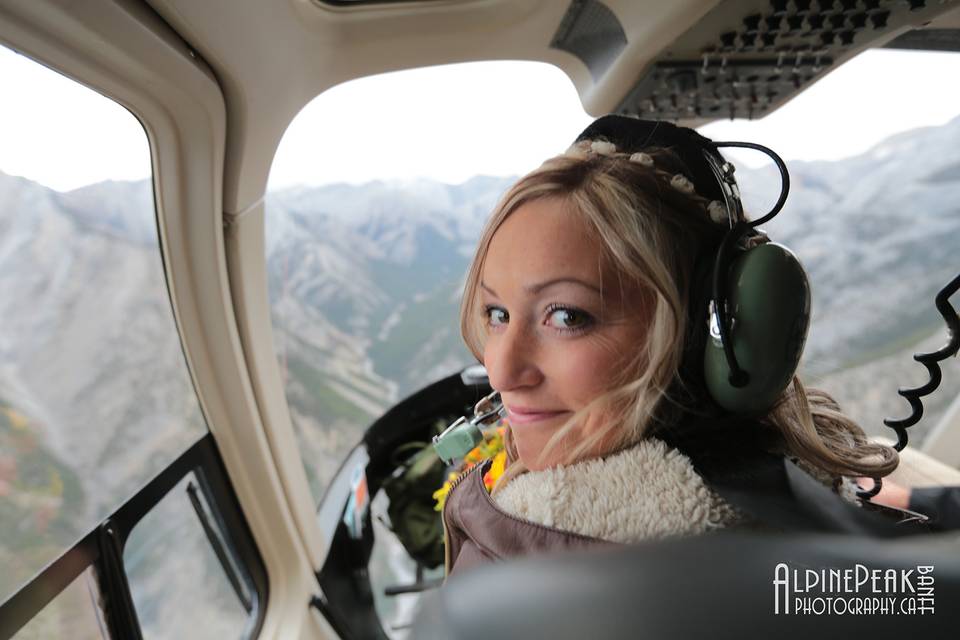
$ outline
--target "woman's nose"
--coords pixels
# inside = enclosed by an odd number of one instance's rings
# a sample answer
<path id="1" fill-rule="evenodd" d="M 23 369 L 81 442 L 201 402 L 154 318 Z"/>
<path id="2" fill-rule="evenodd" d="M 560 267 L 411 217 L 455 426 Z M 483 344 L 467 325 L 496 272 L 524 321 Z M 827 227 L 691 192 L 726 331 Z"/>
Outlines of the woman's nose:
<path id="1" fill-rule="evenodd" d="M 495 389 L 502 392 L 521 388 L 534 387 L 542 381 L 543 374 L 538 364 L 536 338 L 517 325 L 509 325 L 505 332 L 495 336 L 488 336 L 484 356 L 484 363 L 487 370 L 491 386 Z"/>

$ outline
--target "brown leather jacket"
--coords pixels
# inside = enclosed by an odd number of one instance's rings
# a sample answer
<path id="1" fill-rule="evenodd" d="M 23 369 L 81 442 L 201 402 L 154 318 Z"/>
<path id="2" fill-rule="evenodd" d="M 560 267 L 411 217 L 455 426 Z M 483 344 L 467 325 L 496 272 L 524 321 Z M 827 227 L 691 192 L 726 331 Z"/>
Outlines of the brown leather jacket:
<path id="1" fill-rule="evenodd" d="M 668 536 L 695 535 L 732 527 L 765 530 L 813 530 L 842 532 L 870 530 L 870 523 L 863 524 L 861 511 L 827 488 L 833 483 L 831 477 L 815 478 L 795 464 L 787 465 L 784 457 L 738 445 L 712 458 L 688 446 L 697 456 L 692 462 L 683 452 L 653 438 L 602 460 L 570 466 L 562 476 L 585 490 L 568 494 L 560 485 L 550 485 L 546 494 L 536 492 L 538 484 L 527 485 L 519 495 L 534 499 L 512 513 L 506 510 L 511 484 L 497 500 L 489 495 L 482 481 L 491 461 L 480 464 L 458 478 L 448 494 L 442 515 L 446 550 L 445 565 L 448 577 L 480 564 L 520 555 L 613 546 Z M 536 512 L 559 486 L 564 499 L 562 511 L 551 510 L 548 517 L 535 522 L 515 514 Z M 624 483 L 619 480 L 630 475 L 648 474 L 643 483 Z M 591 536 L 593 529 L 606 531 L 605 539 Z M 564 522 L 563 529 L 542 524 Z M 591 483 L 596 478 L 609 484 Z M 719 447 L 705 449 L 709 454 Z M 523 482 L 523 476 L 511 482 Z M 710 438 L 699 438 L 709 444 Z"/>
<path id="2" fill-rule="evenodd" d="M 448 494 L 442 514 L 445 536 L 445 565 L 447 578 L 472 567 L 510 557 L 546 552 L 620 546 L 616 543 L 557 529 L 521 519 L 502 510 L 489 494 L 483 483 L 483 476 L 491 464 L 490 460 L 475 466 L 459 478 Z"/>

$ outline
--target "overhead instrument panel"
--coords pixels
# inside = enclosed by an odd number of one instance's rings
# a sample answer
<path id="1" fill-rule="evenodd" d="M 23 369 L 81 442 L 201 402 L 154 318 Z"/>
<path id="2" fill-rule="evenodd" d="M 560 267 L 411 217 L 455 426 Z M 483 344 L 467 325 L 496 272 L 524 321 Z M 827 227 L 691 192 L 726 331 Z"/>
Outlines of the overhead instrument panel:
<path id="1" fill-rule="evenodd" d="M 958 8 L 958 0 L 728 0 L 719 4 L 665 50 L 645 72 L 617 108 L 618 113 L 696 123 L 719 118 L 760 118 L 775 109 L 835 67 L 866 48 L 880 46 L 897 36 Z"/>

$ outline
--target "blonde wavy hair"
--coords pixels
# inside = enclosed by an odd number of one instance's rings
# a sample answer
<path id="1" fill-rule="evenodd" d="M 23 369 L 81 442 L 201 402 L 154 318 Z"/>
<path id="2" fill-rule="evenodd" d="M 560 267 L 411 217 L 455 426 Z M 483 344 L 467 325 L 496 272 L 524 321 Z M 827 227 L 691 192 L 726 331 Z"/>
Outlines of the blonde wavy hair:
<path id="1" fill-rule="evenodd" d="M 579 216 L 600 240 L 608 262 L 618 271 L 620 288 L 628 285 L 644 292 L 649 324 L 645 340 L 609 389 L 573 415 L 553 436 L 541 453 L 543 457 L 563 444 L 563 464 L 575 462 L 601 444 L 604 455 L 627 447 L 647 437 L 653 427 L 676 421 L 689 409 L 675 393 L 684 350 L 695 258 L 717 244 L 727 226 L 711 221 L 708 211 L 711 203 L 675 177 L 687 173 L 679 158 L 667 149 L 649 149 L 640 157 L 616 152 L 612 144 L 586 142 L 577 144 L 519 180 L 502 198 L 484 227 L 466 279 L 460 313 L 461 335 L 469 348 L 481 363 L 487 328 L 480 297 L 480 283 L 491 240 L 504 221 L 525 203 L 542 199 L 556 199 L 568 214 Z M 884 477 L 896 468 L 899 458 L 893 448 L 869 442 L 861 428 L 841 412 L 836 402 L 825 391 L 807 390 L 796 376 L 791 385 L 760 423 L 776 431 L 784 451 L 834 476 Z M 505 431 L 508 464 L 494 491 L 526 470 L 517 453 L 511 430 Z M 570 448 L 568 436 L 588 414 L 602 411 L 603 426 Z"/>

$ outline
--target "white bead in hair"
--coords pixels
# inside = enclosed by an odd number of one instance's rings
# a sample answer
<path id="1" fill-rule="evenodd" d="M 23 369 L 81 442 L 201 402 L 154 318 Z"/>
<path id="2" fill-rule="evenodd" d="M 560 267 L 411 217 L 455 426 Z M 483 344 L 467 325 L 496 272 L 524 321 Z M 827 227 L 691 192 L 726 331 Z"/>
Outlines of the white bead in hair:
<path id="1" fill-rule="evenodd" d="M 685 176 L 681 174 L 676 174 L 671 178 L 670 185 L 675 189 L 683 193 L 691 195 L 695 193 L 695 189 L 693 183 Z"/>
<path id="2" fill-rule="evenodd" d="M 579 160 L 584 160 L 588 158 L 591 152 L 591 145 L 590 141 L 578 141 L 573 144 L 566 150 L 565 155 L 575 158 Z"/>
<path id="3" fill-rule="evenodd" d="M 599 155 L 608 156 L 612 155 L 616 153 L 616 147 L 612 142 L 598 140 L 596 141 L 591 141 L 590 150 Z"/>
<path id="4" fill-rule="evenodd" d="M 714 223 L 721 224 L 728 220 L 728 215 L 726 205 L 720 201 L 714 200 L 709 203 L 707 207 L 708 214 Z"/>
<path id="5" fill-rule="evenodd" d="M 642 152 L 632 154 L 629 158 L 629 161 L 639 164 L 645 167 L 651 168 L 654 166 L 654 162 L 653 158 L 649 155 Z"/>

